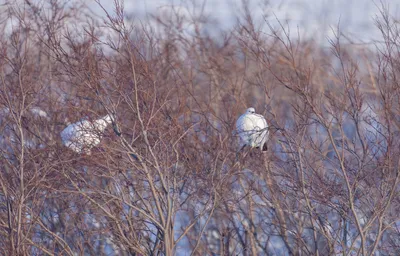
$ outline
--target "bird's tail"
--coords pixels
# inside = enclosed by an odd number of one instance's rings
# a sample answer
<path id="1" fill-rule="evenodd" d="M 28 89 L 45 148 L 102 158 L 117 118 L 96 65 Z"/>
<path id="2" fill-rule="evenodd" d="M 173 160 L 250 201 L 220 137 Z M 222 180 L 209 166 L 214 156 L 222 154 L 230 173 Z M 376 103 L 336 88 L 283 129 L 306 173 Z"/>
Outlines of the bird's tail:
<path id="1" fill-rule="evenodd" d="M 267 151 L 268 150 L 267 143 L 264 143 L 263 148 L 262 146 L 262 151 Z"/>

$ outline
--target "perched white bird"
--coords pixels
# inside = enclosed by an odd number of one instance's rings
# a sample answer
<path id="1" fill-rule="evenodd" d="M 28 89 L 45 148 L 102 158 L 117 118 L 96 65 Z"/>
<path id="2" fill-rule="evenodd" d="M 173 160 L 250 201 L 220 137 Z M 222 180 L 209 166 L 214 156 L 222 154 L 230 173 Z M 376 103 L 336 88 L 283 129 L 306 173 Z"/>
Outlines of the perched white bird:
<path id="1" fill-rule="evenodd" d="M 48 115 L 45 111 L 38 107 L 33 107 L 29 109 L 31 110 L 30 111 L 34 116 L 44 118 L 48 120 L 50 119 Z"/>
<path id="2" fill-rule="evenodd" d="M 268 137 L 268 125 L 266 119 L 261 115 L 255 113 L 255 109 L 252 107 L 246 110 L 246 112 L 239 117 L 236 123 L 236 127 L 239 138 L 239 150 L 243 149 L 246 146 L 260 148 L 261 151 L 267 151 L 267 144 L 266 144 Z"/>
<path id="3" fill-rule="evenodd" d="M 107 115 L 103 117 L 94 121 L 84 120 L 68 125 L 61 133 L 62 141 L 64 145 L 77 153 L 81 153 L 83 152 L 90 155 L 90 150 L 94 147 L 99 144 L 103 135 L 104 131 L 108 124 L 112 123 L 112 119 L 113 119 L 111 115 Z"/>
<path id="4" fill-rule="evenodd" d="M 50 120 L 49 116 L 45 111 L 38 107 L 34 106 L 34 107 L 29 108 L 29 110 L 31 113 L 33 117 L 38 118 L 44 118 L 48 120 Z M 0 109 L 0 115 L 9 115 L 10 113 L 10 109 L 7 107 Z M 15 114 L 15 111 L 14 112 Z"/>

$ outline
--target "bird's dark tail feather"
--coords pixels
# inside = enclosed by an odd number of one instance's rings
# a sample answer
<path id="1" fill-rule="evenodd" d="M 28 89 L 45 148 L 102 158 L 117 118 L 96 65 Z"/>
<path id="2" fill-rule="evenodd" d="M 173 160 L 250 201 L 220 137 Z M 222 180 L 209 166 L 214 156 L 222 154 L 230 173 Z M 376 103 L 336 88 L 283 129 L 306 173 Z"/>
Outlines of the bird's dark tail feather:
<path id="1" fill-rule="evenodd" d="M 262 151 L 267 151 L 268 150 L 266 142 L 263 146 Z"/>
<path id="2" fill-rule="evenodd" d="M 138 157 L 134 154 L 132 153 L 130 153 L 131 158 L 132 157 L 137 161 L 139 161 Z"/>

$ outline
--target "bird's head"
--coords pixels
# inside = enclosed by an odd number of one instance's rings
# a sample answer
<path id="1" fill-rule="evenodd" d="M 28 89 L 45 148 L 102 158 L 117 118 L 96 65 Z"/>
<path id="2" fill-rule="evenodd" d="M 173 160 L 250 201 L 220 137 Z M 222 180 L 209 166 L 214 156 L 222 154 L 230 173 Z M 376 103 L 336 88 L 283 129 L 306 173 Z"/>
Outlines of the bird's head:
<path id="1" fill-rule="evenodd" d="M 110 123 L 112 123 L 112 121 L 115 121 L 115 115 L 111 114 L 108 114 L 102 118 L 105 122 Z"/>
<path id="2" fill-rule="evenodd" d="M 246 112 L 248 114 L 254 114 L 255 112 L 255 108 L 251 107 L 247 109 Z"/>

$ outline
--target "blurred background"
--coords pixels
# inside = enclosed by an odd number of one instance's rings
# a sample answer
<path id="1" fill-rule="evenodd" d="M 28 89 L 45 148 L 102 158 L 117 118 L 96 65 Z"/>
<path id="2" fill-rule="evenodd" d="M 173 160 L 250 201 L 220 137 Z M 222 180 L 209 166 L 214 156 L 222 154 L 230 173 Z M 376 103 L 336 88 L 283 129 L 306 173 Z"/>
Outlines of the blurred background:
<path id="1" fill-rule="evenodd" d="M 190 1 L 164 0 L 137 0 L 133 1 L 125 1 L 126 12 L 138 19 L 147 20 L 153 15 L 157 15 L 173 5 L 179 8 L 193 10 L 193 2 L 199 10 L 204 9 L 207 14 L 217 23 L 219 28 L 232 28 L 235 24 L 237 15 L 241 13 L 243 9 L 243 3 L 247 3 L 254 19 L 258 21 L 266 20 L 272 24 L 277 26 L 278 20 L 290 28 L 292 36 L 297 36 L 297 30 L 304 39 L 312 38 L 323 45 L 328 46 L 327 37 L 331 37 L 334 29 L 339 25 L 342 33 L 351 40 L 350 42 L 357 44 L 366 44 L 370 45 L 374 42 L 382 40 L 381 34 L 375 25 L 375 20 L 380 14 L 382 5 L 386 7 L 388 12 L 394 17 L 399 17 L 400 7 L 399 1 L 393 0 L 380 1 L 366 0 L 336 0 L 332 1 L 326 0 L 270 0 L 266 1 L 254 0 L 209 0 L 205 1 L 199 0 Z M 102 16 L 103 12 L 96 3 L 87 2 L 90 8 L 99 15 Z M 113 1 L 103 1 L 101 2 L 106 9 L 111 11 L 113 8 Z M 216 26 L 211 26 L 207 29 L 212 30 Z"/>

